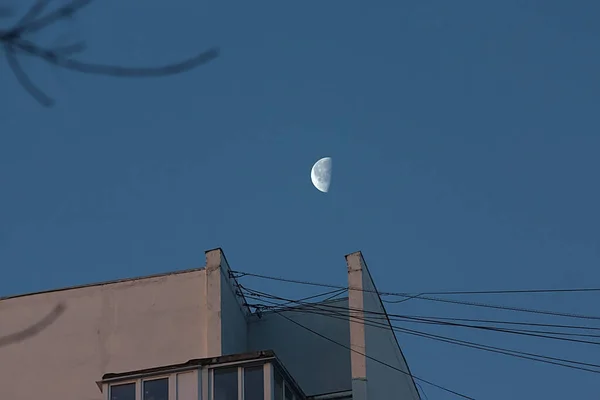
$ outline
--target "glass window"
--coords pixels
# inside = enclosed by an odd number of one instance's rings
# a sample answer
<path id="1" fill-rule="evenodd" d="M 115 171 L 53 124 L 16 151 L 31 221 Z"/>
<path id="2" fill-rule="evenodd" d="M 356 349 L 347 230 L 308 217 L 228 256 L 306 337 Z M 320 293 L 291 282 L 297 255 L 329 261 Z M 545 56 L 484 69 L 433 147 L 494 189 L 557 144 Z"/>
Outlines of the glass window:
<path id="1" fill-rule="evenodd" d="M 143 400 L 168 400 L 169 390 L 169 382 L 168 378 L 160 378 L 162 379 L 147 380 L 143 382 L 143 394 L 144 392 Z"/>
<path id="2" fill-rule="evenodd" d="M 116 385 L 111 385 L 110 390 L 110 400 L 135 400 L 136 396 L 136 382 L 131 383 Z"/>
<path id="3" fill-rule="evenodd" d="M 264 389 L 263 368 L 262 364 L 261 366 L 245 368 L 244 371 L 244 400 L 264 400 Z"/>
<path id="4" fill-rule="evenodd" d="M 283 379 L 276 369 L 274 372 L 274 400 L 283 400 L 283 392 L 284 388 Z"/>
<path id="5" fill-rule="evenodd" d="M 286 384 L 285 387 L 285 400 L 293 400 L 293 393 L 290 387 Z"/>
<path id="6" fill-rule="evenodd" d="M 237 367 L 232 368 L 214 369 L 214 400 L 238 400 L 238 371 Z"/>

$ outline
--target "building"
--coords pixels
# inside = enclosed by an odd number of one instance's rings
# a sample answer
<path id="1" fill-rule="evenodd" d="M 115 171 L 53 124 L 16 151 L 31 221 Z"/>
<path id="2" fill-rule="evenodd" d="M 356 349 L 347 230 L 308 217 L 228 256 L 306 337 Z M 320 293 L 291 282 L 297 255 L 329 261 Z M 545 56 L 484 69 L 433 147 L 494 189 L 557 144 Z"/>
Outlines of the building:
<path id="1" fill-rule="evenodd" d="M 257 314 L 249 309 L 221 249 L 206 251 L 206 266 L 201 268 L 158 275 L 55 290 L 0 299 L 0 338 L 21 331 L 44 319 L 56 304 L 64 304 L 64 312 L 38 333 L 0 348 L 0 399 L 15 400 L 45 399 L 80 400 L 300 400 L 308 399 L 401 400 L 419 400 L 419 395 L 403 355 L 392 330 L 363 324 L 364 310 L 380 313 L 389 324 L 381 301 L 361 253 L 346 255 L 350 291 L 345 299 L 332 300 L 338 310 L 347 310 L 335 319 L 321 313 L 300 312 L 302 304 L 280 311 Z"/>

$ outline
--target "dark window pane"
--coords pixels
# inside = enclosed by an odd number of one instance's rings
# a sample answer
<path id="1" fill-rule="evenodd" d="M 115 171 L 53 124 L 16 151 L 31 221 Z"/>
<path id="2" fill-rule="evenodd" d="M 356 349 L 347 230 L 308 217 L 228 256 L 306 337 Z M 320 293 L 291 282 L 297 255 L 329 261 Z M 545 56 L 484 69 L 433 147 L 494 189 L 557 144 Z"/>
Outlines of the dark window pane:
<path id="1" fill-rule="evenodd" d="M 134 382 L 132 383 L 117 385 L 111 385 L 110 390 L 110 400 L 135 400 L 136 390 L 136 385 Z"/>
<path id="2" fill-rule="evenodd" d="M 233 368 L 214 369 L 214 400 L 238 400 L 238 372 L 237 367 Z"/>
<path id="3" fill-rule="evenodd" d="M 293 400 L 293 393 L 289 386 L 286 383 L 285 388 L 285 400 Z"/>
<path id="4" fill-rule="evenodd" d="M 263 365 L 255 367 L 247 368 L 244 369 L 244 400 L 264 400 L 264 390 L 263 369 Z"/>
<path id="5" fill-rule="evenodd" d="M 160 378 L 162 379 L 148 380 L 143 382 L 143 394 L 144 392 L 143 400 L 168 400 L 169 387 L 169 383 L 168 378 Z"/>
<path id="6" fill-rule="evenodd" d="M 275 370 L 274 373 L 274 400 L 283 400 L 283 380 L 280 374 Z"/>

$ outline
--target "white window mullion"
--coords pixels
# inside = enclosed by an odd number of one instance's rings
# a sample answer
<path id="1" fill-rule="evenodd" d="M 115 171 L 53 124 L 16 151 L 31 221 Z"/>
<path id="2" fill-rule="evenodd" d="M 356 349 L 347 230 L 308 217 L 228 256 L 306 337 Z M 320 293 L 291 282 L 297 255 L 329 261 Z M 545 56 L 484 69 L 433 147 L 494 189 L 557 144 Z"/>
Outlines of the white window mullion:
<path id="1" fill-rule="evenodd" d="M 238 400 L 244 400 L 244 369 L 240 366 L 238 369 Z"/>
<path id="2" fill-rule="evenodd" d="M 178 387 L 176 386 L 178 385 L 177 378 L 177 374 L 170 374 L 168 377 L 168 399 L 171 400 L 177 400 Z"/>
<path id="3" fill-rule="evenodd" d="M 142 381 L 141 379 L 137 379 L 136 382 L 136 400 L 142 400 L 143 396 L 143 388 Z"/>
<path id="4" fill-rule="evenodd" d="M 214 369 L 211 369 L 209 373 L 209 381 L 210 379 L 209 388 L 209 398 L 210 400 L 214 400 Z"/>
<path id="5" fill-rule="evenodd" d="M 264 400 L 274 400 L 274 382 L 273 369 L 272 364 L 266 362 L 263 366 L 263 374 L 264 396 Z"/>

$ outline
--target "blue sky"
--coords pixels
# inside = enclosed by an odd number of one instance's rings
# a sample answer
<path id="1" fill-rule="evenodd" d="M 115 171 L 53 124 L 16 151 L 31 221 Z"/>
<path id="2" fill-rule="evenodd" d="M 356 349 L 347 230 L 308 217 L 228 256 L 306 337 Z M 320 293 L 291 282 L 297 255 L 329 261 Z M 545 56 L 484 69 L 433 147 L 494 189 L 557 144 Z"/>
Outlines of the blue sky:
<path id="1" fill-rule="evenodd" d="M 266 1 L 210 2 L 190 0 L 162 1 L 106 0 L 94 3 L 71 22 L 53 28 L 35 38 L 50 45 L 70 38 L 88 40 L 86 60 L 134 65 L 162 64 L 218 44 L 223 50 L 219 60 L 185 75 L 157 80 L 123 80 L 72 74 L 23 57 L 22 64 L 33 80 L 58 100 L 55 109 L 41 109 L 17 83 L 5 62 L 0 64 L 0 189 L 0 263 L 3 273 L 0 296 L 202 266 L 205 250 L 222 246 L 233 269 L 345 285 L 345 254 L 362 249 L 380 290 L 405 292 L 600 286 L 600 192 L 599 185 L 600 26 L 596 22 L 600 4 L 592 1 L 523 0 L 485 1 L 338 1 L 306 2 Z M 400 335 L 399 339 L 414 374 L 479 399 L 590 398 L 599 392 L 597 375 Z M 499 346 L 592 362 L 600 356 L 599 347 L 436 327 L 410 327 Z M 470 296 L 469 300 L 597 315 L 597 295 L 554 294 L 550 295 Z M 387 307 L 393 313 L 530 320 L 582 324 L 595 321 L 561 320 L 414 300 Z M 335 162 L 331 191 L 324 195 L 310 185 L 310 166 L 325 155 Z M 258 289 L 291 296 L 307 294 L 307 287 L 255 280 L 246 282 Z M 425 385 L 429 400 L 455 398 Z"/>

